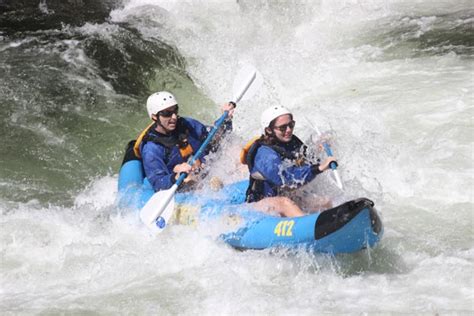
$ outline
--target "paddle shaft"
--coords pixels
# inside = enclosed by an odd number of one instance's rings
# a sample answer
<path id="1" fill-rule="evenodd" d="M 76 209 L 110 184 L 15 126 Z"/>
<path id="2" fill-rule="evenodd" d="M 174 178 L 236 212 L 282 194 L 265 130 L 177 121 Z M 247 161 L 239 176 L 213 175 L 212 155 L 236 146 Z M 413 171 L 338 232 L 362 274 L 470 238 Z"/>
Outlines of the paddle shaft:
<path id="1" fill-rule="evenodd" d="M 342 182 L 340 178 L 339 174 L 337 170 L 337 163 L 335 162 L 331 162 L 330 164 L 330 168 L 331 168 L 334 174 L 338 187 L 341 189 L 343 188 Z M 329 145 L 325 140 L 322 144 L 327 156 L 332 157 L 333 155 L 332 151 Z M 319 138 L 322 135 L 319 129 L 308 121 L 314 130 L 315 130 Z"/>
<path id="2" fill-rule="evenodd" d="M 227 117 L 228 115 L 228 111 L 225 111 L 222 116 L 218 119 L 212 129 L 209 133 L 207 137 L 198 150 L 195 155 L 192 156 L 188 162 L 188 164 L 192 166 L 202 155 L 203 154 L 205 149 L 212 139 L 216 133 Z M 184 180 L 187 176 L 189 174 L 185 173 L 181 173 L 175 184 L 177 186 L 179 186 Z M 169 202 L 168 200 L 167 203 Z"/>
<path id="3" fill-rule="evenodd" d="M 324 147 L 326 154 L 330 157 L 334 156 L 333 155 L 332 151 L 329 145 L 325 142 L 324 141 L 323 146 Z M 332 170 L 336 170 L 337 168 L 337 164 L 335 162 L 331 162 L 330 165 L 330 167 Z"/>
<path id="4" fill-rule="evenodd" d="M 222 115 L 216 122 L 212 129 L 196 153 L 192 156 L 188 162 L 192 166 L 203 154 L 205 149 L 211 141 L 228 116 L 228 111 L 225 111 Z M 173 186 L 169 190 L 165 191 L 167 194 L 154 214 L 151 222 L 156 221 L 163 213 L 170 202 L 174 197 L 174 195 L 178 188 L 188 175 L 187 173 L 181 173 Z M 257 72 L 255 69 L 252 74 L 249 78 L 245 85 L 240 92 L 232 102 L 238 103 L 243 97 L 255 80 L 257 76 Z"/>
<path id="5" fill-rule="evenodd" d="M 154 194 L 166 194 L 166 196 L 162 196 L 159 206 L 153 211 L 154 215 L 149 219 L 149 223 L 145 224 L 149 225 L 158 220 L 174 197 L 176 191 L 181 184 L 188 175 L 187 173 L 181 173 L 176 181 L 171 188 L 165 191 L 159 191 Z M 195 155 L 192 156 L 188 162 L 192 166 L 202 155 L 205 149 L 227 117 L 229 111 L 225 111 L 223 115 L 217 120 L 213 128 L 199 148 Z"/>
<path id="6" fill-rule="evenodd" d="M 207 137 L 198 150 L 195 155 L 193 155 L 188 163 L 192 166 L 202 155 L 205 149 L 212 139 L 220 127 L 221 127 L 228 115 L 228 111 L 225 111 L 222 116 L 218 119 L 210 132 Z M 245 94 L 249 88 L 255 80 L 257 75 L 255 70 L 252 75 L 247 82 L 234 101 L 233 100 L 234 104 L 239 102 Z M 181 173 L 178 179 L 175 184 L 178 186 L 182 183 L 187 176 L 187 173 Z M 168 203 L 169 201 L 165 202 Z"/>
<path id="7" fill-rule="evenodd" d="M 250 77 L 247 83 L 244 87 L 240 93 L 240 94 L 237 95 L 235 100 L 233 100 L 234 103 L 238 103 L 242 98 L 248 90 L 251 85 L 252 85 L 255 80 L 257 76 L 257 71 L 254 70 L 252 75 Z"/>

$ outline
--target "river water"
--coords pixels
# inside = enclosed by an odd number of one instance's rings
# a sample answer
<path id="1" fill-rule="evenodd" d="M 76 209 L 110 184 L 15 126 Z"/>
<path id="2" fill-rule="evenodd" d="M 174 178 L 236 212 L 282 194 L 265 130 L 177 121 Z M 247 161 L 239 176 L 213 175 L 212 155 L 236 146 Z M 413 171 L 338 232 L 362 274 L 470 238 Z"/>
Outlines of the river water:
<path id="1" fill-rule="evenodd" d="M 0 34 L 0 102 L 2 142 L 0 160 L 0 259 L 1 290 L 0 309 L 3 314 L 94 314 L 313 315 L 322 313 L 345 314 L 474 314 L 473 176 L 474 12 L 471 1 L 262 1 L 193 1 L 125 0 L 111 11 L 106 20 L 50 25 L 3 28 Z M 233 137 L 211 169 L 227 183 L 245 177 L 237 161 L 238 147 L 259 133 L 259 113 L 272 103 L 283 104 L 295 112 L 296 134 L 307 140 L 312 134 L 311 123 L 328 132 L 339 162 L 346 197 L 366 196 L 375 202 L 385 224 L 385 235 L 376 248 L 358 253 L 337 256 L 279 251 L 236 251 L 209 235 L 205 227 L 173 226 L 155 239 L 140 227 L 135 215 L 116 208 L 116 183 L 124 146 L 148 124 L 144 103 L 149 93 L 166 88 L 179 98 L 183 113 L 209 123 L 219 115 L 218 105 L 230 99 L 234 74 L 247 62 L 257 67 L 266 81 L 255 95 L 238 106 Z M 40 1 L 40 15 L 51 17 L 56 13 L 46 1 Z M 321 177 L 320 191 L 330 184 L 330 178 Z"/>

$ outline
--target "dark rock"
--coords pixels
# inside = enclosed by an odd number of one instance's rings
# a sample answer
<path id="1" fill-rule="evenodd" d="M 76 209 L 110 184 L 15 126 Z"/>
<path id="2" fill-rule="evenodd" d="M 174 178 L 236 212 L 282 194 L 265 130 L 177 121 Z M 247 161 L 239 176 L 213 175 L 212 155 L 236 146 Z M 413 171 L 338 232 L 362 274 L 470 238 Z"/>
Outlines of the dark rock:
<path id="1" fill-rule="evenodd" d="M 102 23 L 107 19 L 111 10 L 121 5 L 121 0 L 0 0 L 0 32 L 10 34 L 17 32 L 42 30 L 49 29 L 58 29 L 65 25 L 80 26 L 87 22 L 94 23 Z"/>

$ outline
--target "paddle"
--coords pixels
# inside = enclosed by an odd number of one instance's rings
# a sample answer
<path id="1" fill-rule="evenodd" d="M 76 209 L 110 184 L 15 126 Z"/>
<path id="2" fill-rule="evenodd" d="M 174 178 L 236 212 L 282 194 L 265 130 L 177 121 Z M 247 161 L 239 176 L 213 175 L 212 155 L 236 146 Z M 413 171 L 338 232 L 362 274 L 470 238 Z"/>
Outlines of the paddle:
<path id="1" fill-rule="evenodd" d="M 337 186 L 342 190 L 343 189 L 343 185 L 337 169 L 337 163 L 333 162 L 330 163 L 330 168 L 332 169 L 336 182 Z M 325 141 L 324 140 L 322 144 L 327 156 L 332 157 L 333 155 L 332 151 L 329 144 Z M 306 119 L 308 123 L 317 134 L 320 138 L 322 134 L 318 128 L 307 119 Z"/>
<path id="2" fill-rule="evenodd" d="M 166 228 L 173 214 L 174 208 L 174 195 L 178 188 L 187 176 L 187 173 L 181 173 L 176 182 L 170 189 L 156 192 L 140 211 L 140 218 L 145 225 L 155 232 L 159 233 Z M 256 91 L 257 87 L 262 81 L 261 76 L 253 66 L 246 65 L 238 73 L 234 81 L 233 92 L 233 98 L 232 102 L 236 104 L 244 98 L 244 96 L 248 97 Z M 206 138 L 196 153 L 190 159 L 188 162 L 191 166 L 201 157 L 205 149 L 212 139 L 227 117 L 228 113 L 226 110 L 222 116 L 218 119 Z"/>

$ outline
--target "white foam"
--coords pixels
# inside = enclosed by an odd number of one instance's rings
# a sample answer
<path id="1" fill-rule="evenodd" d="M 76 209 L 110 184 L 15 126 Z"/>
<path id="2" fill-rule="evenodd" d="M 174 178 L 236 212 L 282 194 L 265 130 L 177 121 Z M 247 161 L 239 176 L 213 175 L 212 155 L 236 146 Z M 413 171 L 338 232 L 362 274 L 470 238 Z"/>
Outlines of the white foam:
<path id="1" fill-rule="evenodd" d="M 134 212 L 124 213 L 115 207 L 116 175 L 97 178 L 77 196 L 72 206 L 44 206 L 37 200 L 26 204 L 1 202 L 0 230 L 2 289 L 1 309 L 9 313 L 95 313 L 112 314 L 132 312 L 139 314 L 316 314 L 320 313 L 353 314 L 376 313 L 472 313 L 472 168 L 472 65 L 454 53 L 438 56 L 427 55 L 412 57 L 409 46 L 399 55 L 386 56 L 397 38 L 373 39 L 372 34 L 379 28 L 389 38 L 391 31 L 410 27 L 406 36 L 413 40 L 433 30 L 446 14 L 467 8 L 467 4 L 402 1 L 318 1 L 314 2 L 210 1 L 206 2 L 133 0 L 111 14 L 112 21 L 128 23 L 151 41 L 159 37 L 177 48 L 186 59 L 188 71 L 199 86 L 218 104 L 230 97 L 233 75 L 243 62 L 250 62 L 260 70 L 266 81 L 257 95 L 237 108 L 234 141 L 224 146 L 225 151 L 211 172 L 226 183 L 245 178 L 247 174 L 235 160 L 240 146 L 260 132 L 258 116 L 264 107 L 279 102 L 294 110 L 297 123 L 296 133 L 306 139 L 311 132 L 301 117 L 307 117 L 322 130 L 332 130 L 334 147 L 348 194 L 372 198 L 383 215 L 386 234 L 379 247 L 367 252 L 333 258 L 317 255 L 262 251 L 237 252 L 207 234 L 212 227 L 171 226 L 156 239 L 144 231 Z M 113 36 L 114 26 L 106 25 L 86 25 L 80 30 L 87 35 Z M 67 42 L 76 53 L 63 56 L 76 67 L 90 67 L 74 42 Z M 41 130 L 42 136 L 50 138 L 50 131 Z M 52 144 L 68 142 L 57 138 Z"/>

